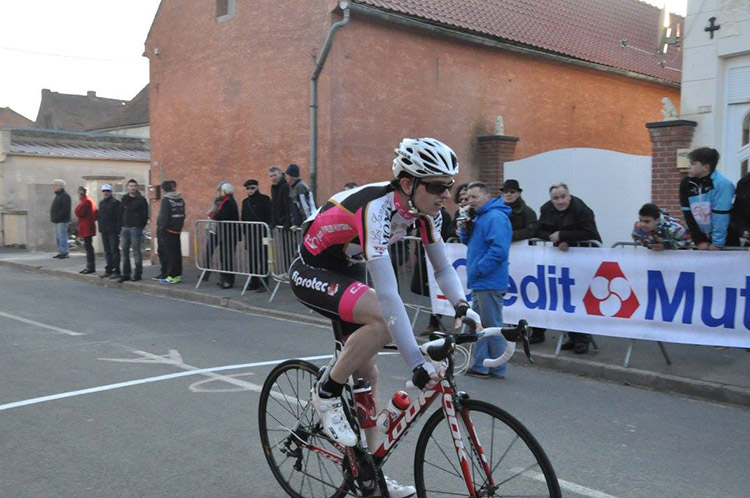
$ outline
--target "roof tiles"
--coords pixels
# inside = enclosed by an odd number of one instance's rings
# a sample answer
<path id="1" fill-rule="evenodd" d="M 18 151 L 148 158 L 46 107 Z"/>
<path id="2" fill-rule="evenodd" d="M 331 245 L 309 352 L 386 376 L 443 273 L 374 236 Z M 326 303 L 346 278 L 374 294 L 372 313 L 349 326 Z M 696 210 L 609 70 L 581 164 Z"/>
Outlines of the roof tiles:
<path id="1" fill-rule="evenodd" d="M 657 44 L 659 9 L 638 0 L 352 0 L 356 3 L 485 36 L 541 50 L 673 82 L 680 82 L 681 53 L 673 48 L 664 58 L 653 55 Z M 628 48 L 621 45 L 620 40 L 627 40 Z M 684 22 L 680 16 L 674 16 L 679 23 Z M 651 53 L 643 53 L 637 48 Z"/>

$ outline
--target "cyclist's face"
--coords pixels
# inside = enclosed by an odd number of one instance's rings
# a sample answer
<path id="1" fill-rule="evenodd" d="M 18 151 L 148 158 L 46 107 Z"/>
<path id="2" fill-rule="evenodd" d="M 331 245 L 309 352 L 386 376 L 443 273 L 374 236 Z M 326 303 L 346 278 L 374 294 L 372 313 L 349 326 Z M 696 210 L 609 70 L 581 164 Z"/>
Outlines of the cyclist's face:
<path id="1" fill-rule="evenodd" d="M 432 216 L 436 216 L 445 203 L 451 198 L 450 188 L 454 178 L 447 176 L 434 176 L 421 178 L 418 186 L 414 194 L 413 201 L 417 209 Z M 431 191 L 440 190 L 441 184 L 449 188 L 442 189 L 442 192 L 437 194 L 428 192 L 427 188 L 429 187 Z"/>

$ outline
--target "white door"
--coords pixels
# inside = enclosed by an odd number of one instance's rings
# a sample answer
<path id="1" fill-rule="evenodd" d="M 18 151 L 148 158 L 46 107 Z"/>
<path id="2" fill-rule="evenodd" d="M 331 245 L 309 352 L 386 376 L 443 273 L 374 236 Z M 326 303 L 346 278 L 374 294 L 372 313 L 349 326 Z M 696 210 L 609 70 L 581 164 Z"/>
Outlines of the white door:
<path id="1" fill-rule="evenodd" d="M 730 64 L 727 73 L 727 109 L 723 132 L 724 136 L 724 150 L 720 151 L 722 155 L 723 170 L 731 181 L 735 183 L 748 172 L 750 159 L 750 142 L 749 138 L 750 120 L 750 65 L 747 65 L 747 57 L 742 57 L 741 64 Z"/>

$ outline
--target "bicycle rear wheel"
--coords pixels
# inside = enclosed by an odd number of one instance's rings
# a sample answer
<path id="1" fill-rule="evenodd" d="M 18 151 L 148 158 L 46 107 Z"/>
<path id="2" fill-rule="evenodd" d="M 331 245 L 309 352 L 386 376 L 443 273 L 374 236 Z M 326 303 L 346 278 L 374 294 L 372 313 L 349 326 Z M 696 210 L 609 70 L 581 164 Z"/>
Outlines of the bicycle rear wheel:
<path id="1" fill-rule="evenodd" d="M 319 370 L 316 365 L 302 360 L 290 360 L 280 364 L 271 371 L 263 385 L 259 406 L 259 429 L 264 453 L 274 476 L 289 496 L 296 498 L 338 498 L 346 495 L 343 471 L 343 465 L 332 460 L 343 461 L 343 456 L 340 450 L 324 435 L 316 413 L 310 401 L 310 392 L 318 378 Z"/>
<path id="2" fill-rule="evenodd" d="M 474 400 L 464 400 L 462 404 L 462 411 L 457 413 L 471 481 L 476 497 L 537 497 L 558 498 L 562 496 L 554 470 L 548 458 L 535 438 L 519 421 L 503 410 L 491 404 Z M 415 453 L 415 477 L 418 498 L 471 496 L 454 446 L 451 428 L 441 408 L 431 416 L 420 433 Z M 491 476 L 489 478 L 479 452 L 484 454 Z M 473 426 L 477 439 L 471 438 L 467 425 Z"/>

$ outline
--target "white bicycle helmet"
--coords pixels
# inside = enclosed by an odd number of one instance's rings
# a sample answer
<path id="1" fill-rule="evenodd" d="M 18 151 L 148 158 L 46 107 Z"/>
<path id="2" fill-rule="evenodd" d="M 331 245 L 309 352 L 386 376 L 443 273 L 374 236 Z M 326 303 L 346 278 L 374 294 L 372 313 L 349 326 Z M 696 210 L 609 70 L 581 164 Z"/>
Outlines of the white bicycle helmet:
<path id="1" fill-rule="evenodd" d="M 393 164 L 393 174 L 397 179 L 400 173 L 405 172 L 414 177 L 442 176 L 440 175 L 455 176 L 459 170 L 459 166 L 456 155 L 450 147 L 433 138 L 421 138 L 415 139 L 405 138 L 394 151 L 396 155 Z"/>

